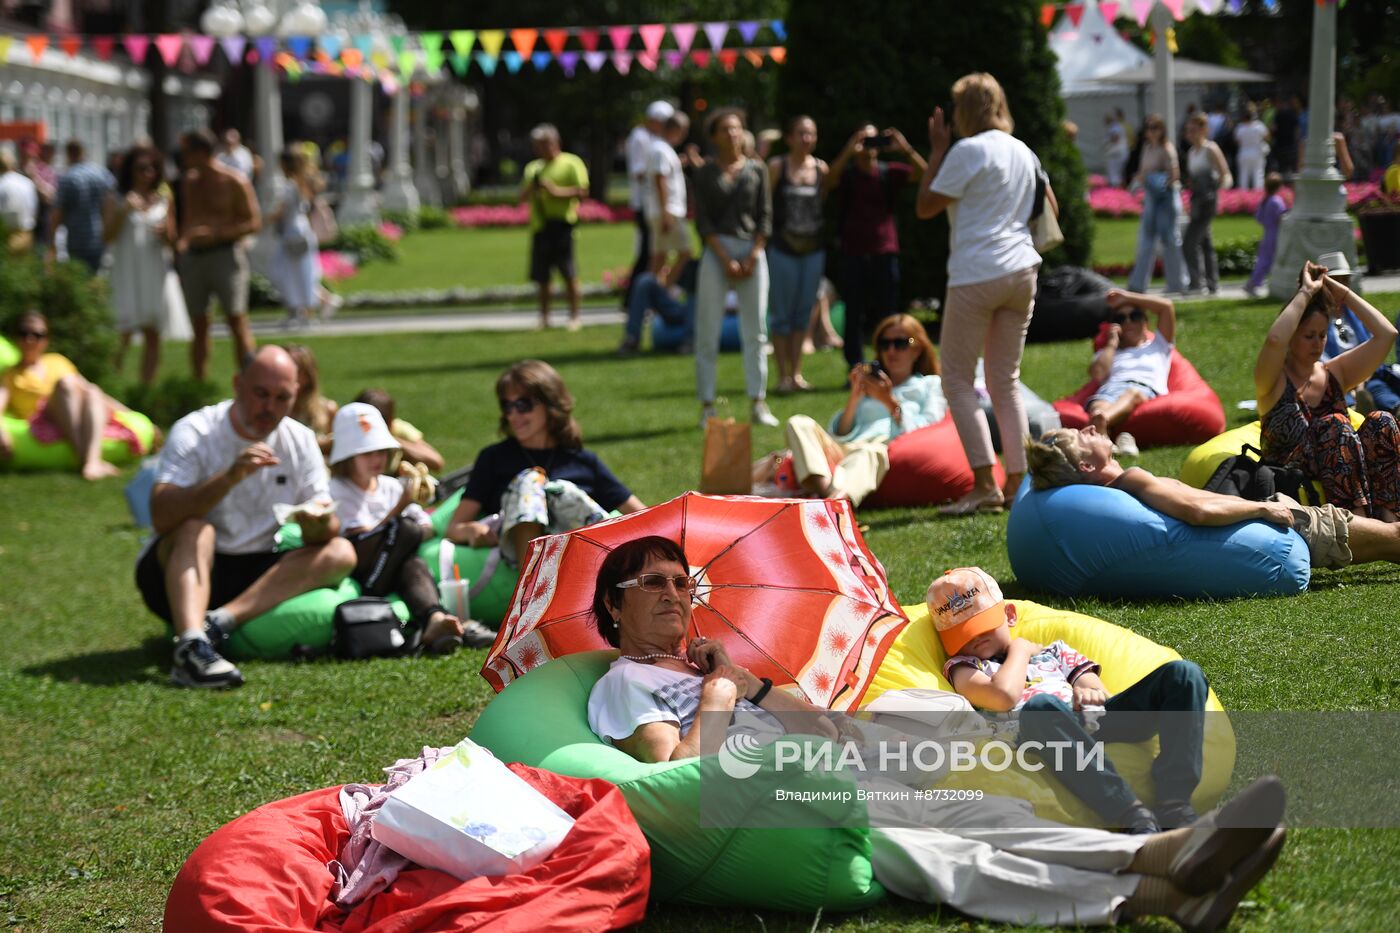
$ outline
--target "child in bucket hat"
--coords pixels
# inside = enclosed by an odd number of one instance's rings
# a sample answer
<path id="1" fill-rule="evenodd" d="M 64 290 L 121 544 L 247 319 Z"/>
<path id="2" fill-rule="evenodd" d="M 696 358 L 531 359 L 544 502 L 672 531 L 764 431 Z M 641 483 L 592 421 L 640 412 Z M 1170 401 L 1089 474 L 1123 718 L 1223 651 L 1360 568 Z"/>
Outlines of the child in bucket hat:
<path id="1" fill-rule="evenodd" d="M 1156 810 L 1149 810 L 1106 758 L 1089 757 L 1089 765 L 1078 767 L 1084 755 L 1043 756 L 1044 765 L 1063 764 L 1055 776 L 1107 824 L 1137 834 L 1187 825 L 1197 818 L 1188 801 L 1201 777 L 1207 681 L 1197 664 L 1186 660 L 1169 661 L 1120 694 L 1110 696 L 1098 676 L 1100 666 L 1060 639 L 1045 646 L 1011 634 L 1017 619 L 1016 606 L 1006 602 L 996 580 L 978 567 L 952 569 L 934 580 L 925 595 L 931 619 L 948 656 L 942 672 L 955 691 L 983 710 L 1017 713 L 1020 742 L 1068 741 L 1085 750 L 1095 742 L 1142 741 L 1158 734 L 1161 750 L 1152 768 L 1157 800 Z"/>
<path id="2" fill-rule="evenodd" d="M 437 653 L 448 653 L 463 643 L 480 648 L 494 642 L 495 634 L 479 623 L 454 617 L 440 603 L 437 588 L 425 562 L 418 555 L 419 546 L 434 533 L 427 513 L 416 501 L 415 474 L 408 483 L 387 473 L 390 456 L 401 448 L 376 407 L 357 401 L 341 407 L 334 418 L 333 445 L 329 459 L 331 475 L 330 490 L 344 535 L 353 543 L 359 560 L 352 575 L 366 596 L 381 596 L 396 592 L 410 609 L 410 622 L 421 634 L 420 645 Z"/>

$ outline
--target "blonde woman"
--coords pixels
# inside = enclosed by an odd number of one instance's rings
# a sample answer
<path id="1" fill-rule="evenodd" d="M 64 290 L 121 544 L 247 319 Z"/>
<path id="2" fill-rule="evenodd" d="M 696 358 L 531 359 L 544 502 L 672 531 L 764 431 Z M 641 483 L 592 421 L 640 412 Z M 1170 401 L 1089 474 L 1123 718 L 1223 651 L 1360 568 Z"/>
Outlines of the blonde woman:
<path id="1" fill-rule="evenodd" d="M 945 515 L 965 515 L 981 511 L 1000 511 L 1017 490 L 1026 468 L 1023 441 L 1030 428 L 1018 380 L 1027 329 L 1032 314 L 1040 259 L 1028 227 L 1040 164 L 1032 150 L 1011 135 L 1013 124 L 1003 89 L 992 75 L 974 72 L 958 80 L 951 89 L 959 144 L 951 149 L 951 130 L 940 107 L 929 120 L 930 153 L 915 207 L 919 219 L 930 219 L 947 210 L 950 224 L 949 279 L 941 342 L 944 393 L 974 476 L 974 488 L 961 499 L 939 510 Z M 984 356 L 986 385 L 1001 436 L 1006 475 L 1006 486 L 998 489 L 993 473 L 995 455 L 987 419 L 980 407 L 974 383 L 978 355 Z M 1048 209 L 1059 211 L 1048 184 L 1045 193 Z"/>
<path id="2" fill-rule="evenodd" d="M 281 295 L 288 314 L 285 325 L 291 327 L 309 326 L 313 309 L 319 306 L 320 261 L 317 239 L 311 227 L 309 216 L 316 197 L 323 186 L 319 174 L 303 151 L 290 149 L 278 156 L 282 176 L 277 187 L 276 201 L 269 218 L 276 235 L 276 249 L 271 270 L 273 283 Z"/>

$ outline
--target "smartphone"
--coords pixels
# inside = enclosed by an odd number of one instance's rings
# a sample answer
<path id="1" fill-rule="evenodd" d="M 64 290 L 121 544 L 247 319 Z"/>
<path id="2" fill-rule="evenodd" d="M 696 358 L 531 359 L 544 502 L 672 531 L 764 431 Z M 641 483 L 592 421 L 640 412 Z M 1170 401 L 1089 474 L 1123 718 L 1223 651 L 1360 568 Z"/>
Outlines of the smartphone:
<path id="1" fill-rule="evenodd" d="M 863 364 L 866 374 L 873 378 L 879 376 L 883 371 L 882 365 L 877 361 L 868 361 Z"/>
<path id="2" fill-rule="evenodd" d="M 865 148 L 872 149 L 884 149 L 889 147 L 892 141 L 890 137 L 883 135 L 878 135 L 871 137 L 866 137 L 862 144 Z"/>

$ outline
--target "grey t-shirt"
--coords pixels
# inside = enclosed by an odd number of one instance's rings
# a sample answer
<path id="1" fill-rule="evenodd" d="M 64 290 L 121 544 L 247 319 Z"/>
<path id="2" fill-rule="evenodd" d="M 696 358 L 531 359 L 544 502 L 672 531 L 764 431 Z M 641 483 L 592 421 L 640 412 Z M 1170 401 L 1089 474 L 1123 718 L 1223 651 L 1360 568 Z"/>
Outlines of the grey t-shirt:
<path id="1" fill-rule="evenodd" d="M 754 159 L 747 159 L 736 175 L 730 177 L 712 160 L 705 163 L 696 173 L 694 181 L 695 219 L 697 229 L 702 238 L 712 235 L 725 235 L 751 240 L 760 235 L 766 238 L 771 235 L 772 213 L 768 170 L 762 163 Z"/>

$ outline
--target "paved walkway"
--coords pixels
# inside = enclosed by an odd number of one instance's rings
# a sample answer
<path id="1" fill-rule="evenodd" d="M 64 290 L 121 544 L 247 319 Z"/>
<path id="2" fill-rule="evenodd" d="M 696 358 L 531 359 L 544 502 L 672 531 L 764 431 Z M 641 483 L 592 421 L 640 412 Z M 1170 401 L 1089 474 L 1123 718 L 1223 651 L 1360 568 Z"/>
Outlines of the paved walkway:
<path id="1" fill-rule="evenodd" d="M 479 331 L 524 331 L 534 327 L 538 318 L 537 310 L 531 306 L 490 311 L 445 311 L 434 313 L 403 312 L 374 314 L 361 312 L 347 313 L 325 322 L 317 323 L 307 330 L 286 330 L 278 319 L 254 320 L 253 331 L 260 336 L 275 336 L 313 333 L 318 336 L 347 336 L 392 333 L 429 333 Z M 615 304 L 583 306 L 580 316 L 586 326 L 622 326 L 626 317 Z M 1400 292 L 1400 275 L 1382 275 L 1366 278 L 1363 283 L 1367 292 Z M 1245 300 L 1242 282 L 1223 283 L 1216 299 Z M 559 329 L 567 319 L 567 312 L 555 309 L 551 319 Z M 215 336 L 227 336 L 227 329 L 219 321 L 213 330 Z M 1207 300 L 1206 296 L 1191 296 L 1177 301 L 1189 303 Z M 1160 294 L 1163 289 L 1155 286 L 1149 291 Z M 1397 309 L 1388 309 L 1380 309 L 1388 314 Z"/>

